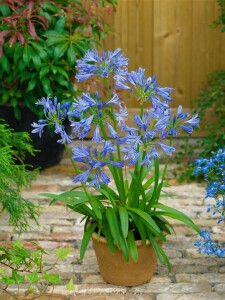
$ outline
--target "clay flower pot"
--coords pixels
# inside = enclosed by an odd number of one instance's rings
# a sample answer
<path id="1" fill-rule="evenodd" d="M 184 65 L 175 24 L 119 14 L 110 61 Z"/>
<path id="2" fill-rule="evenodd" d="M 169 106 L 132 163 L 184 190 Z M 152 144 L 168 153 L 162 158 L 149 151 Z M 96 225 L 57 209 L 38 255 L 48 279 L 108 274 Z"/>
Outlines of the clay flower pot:
<path id="1" fill-rule="evenodd" d="M 110 251 L 105 238 L 101 236 L 98 240 L 98 235 L 95 233 L 93 233 L 92 238 L 93 245 L 97 259 L 99 267 L 100 272 L 104 280 L 108 283 L 116 285 L 125 286 L 135 286 L 143 284 L 149 281 L 152 277 L 156 267 L 157 261 L 157 257 L 153 248 L 149 241 L 146 242 L 146 246 L 143 246 L 141 240 L 136 241 L 137 246 L 138 250 L 138 259 L 135 263 L 131 258 L 127 263 L 122 252 L 116 247 L 114 255 Z M 161 247 L 162 241 L 156 241 Z"/>

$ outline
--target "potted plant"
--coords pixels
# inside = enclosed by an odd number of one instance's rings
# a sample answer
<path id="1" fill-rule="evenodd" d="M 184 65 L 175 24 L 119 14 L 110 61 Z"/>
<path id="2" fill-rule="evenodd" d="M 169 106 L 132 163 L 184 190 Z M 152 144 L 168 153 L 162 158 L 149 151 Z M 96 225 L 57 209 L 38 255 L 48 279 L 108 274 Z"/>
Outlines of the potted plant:
<path id="1" fill-rule="evenodd" d="M 96 252 L 101 274 L 106 281 L 114 284 L 131 286 L 147 282 L 153 274 L 157 257 L 161 263 L 165 261 L 170 270 L 170 263 L 162 247 L 162 243 L 166 241 L 173 228 L 166 216 L 179 220 L 199 233 L 199 229 L 188 216 L 177 210 L 161 203 L 161 198 L 166 195 L 163 189 L 166 185 L 165 178 L 170 156 L 176 150 L 172 145 L 173 140 L 181 129 L 190 134 L 199 123 L 198 115 L 191 117 L 179 107 L 176 115 L 171 116 L 170 104 L 172 100 L 170 94 L 173 88 L 159 87 L 155 76 L 146 78 L 144 70 L 140 68 L 136 71 L 127 72 L 128 59 L 124 58 L 122 51 L 118 49 L 113 52 L 103 52 L 100 56 L 96 50 L 89 50 L 82 59 L 77 61 L 77 71 L 76 79 L 80 82 L 90 80 L 89 89 L 92 82 L 96 87 L 96 81 L 102 81 L 105 87 L 95 91 L 90 89 L 79 97 L 61 106 L 57 99 L 43 98 L 36 103 L 43 107 L 46 119 L 33 124 L 33 133 L 38 133 L 40 137 L 47 126 L 53 127 L 56 132 L 61 135 L 60 141 L 64 144 L 71 159 L 75 172 L 74 180 L 75 188 L 59 195 L 46 193 L 41 195 L 50 197 L 54 201 L 60 200 L 66 203 L 70 209 L 83 215 L 85 222 L 84 233 L 80 250 L 80 256 L 82 260 L 86 249 L 91 237 L 97 252 L 102 242 L 107 254 Z M 129 125 L 125 99 L 121 93 L 125 90 L 130 91 L 132 96 L 140 103 L 140 113 L 133 116 L 133 126 Z M 73 145 L 71 154 L 68 146 L 74 137 L 83 140 L 88 134 L 92 136 L 93 147 L 85 146 L 85 142 L 81 145 Z M 72 129 L 72 133 L 68 135 L 62 121 L 68 116 Z M 160 170 L 159 161 L 161 154 L 166 154 L 164 169 Z M 110 257 L 105 268 L 102 260 L 103 256 Z M 143 251 L 147 253 L 147 257 L 142 258 Z M 143 265 L 147 267 L 147 273 L 142 269 Z M 121 255 L 118 262 L 116 258 Z"/>
<path id="2" fill-rule="evenodd" d="M 222 223 L 225 219 L 225 148 L 220 148 L 216 151 L 212 151 L 210 157 L 206 158 L 199 158 L 195 160 L 196 168 L 194 173 L 197 177 L 197 175 L 203 175 L 205 180 L 207 184 L 206 191 L 206 198 L 213 198 L 216 202 L 208 207 L 207 212 L 213 211 L 213 215 L 218 214 L 219 218 L 217 224 Z M 225 249 L 224 245 L 212 240 L 210 232 L 206 228 L 202 229 L 200 234 L 202 239 L 197 241 L 194 246 L 197 246 L 200 253 L 203 252 L 208 255 L 212 254 L 221 257 L 225 257 Z"/>
<path id="3" fill-rule="evenodd" d="M 44 94 L 53 96 L 57 94 L 63 102 L 69 97 L 76 95 L 76 89 L 74 84 L 75 68 L 74 70 L 75 61 L 83 56 L 86 51 L 94 44 L 100 44 L 110 30 L 102 16 L 105 12 L 109 14 L 114 11 L 116 0 L 95 1 L 63 0 L 64 1 L 55 0 L 49 1 L 45 0 L 39 1 L 27 0 L 3 0 L 0 7 L 0 91 L 1 117 L 7 120 L 8 124 L 17 131 L 30 131 L 30 123 L 37 120 L 43 116 L 42 111 L 35 106 L 36 99 L 41 98 Z M 40 149 L 42 153 L 37 153 L 35 159 L 29 158 L 29 163 L 35 166 L 47 167 L 57 163 L 61 160 L 63 146 L 56 143 L 57 139 L 53 138 L 52 147 L 50 141 L 52 133 L 45 133 L 49 146 L 44 148 L 40 144 L 40 140 L 35 140 L 34 143 L 36 149 Z M 52 157 L 46 162 L 45 157 Z M 32 135 L 32 139 L 35 139 L 35 135 Z"/>

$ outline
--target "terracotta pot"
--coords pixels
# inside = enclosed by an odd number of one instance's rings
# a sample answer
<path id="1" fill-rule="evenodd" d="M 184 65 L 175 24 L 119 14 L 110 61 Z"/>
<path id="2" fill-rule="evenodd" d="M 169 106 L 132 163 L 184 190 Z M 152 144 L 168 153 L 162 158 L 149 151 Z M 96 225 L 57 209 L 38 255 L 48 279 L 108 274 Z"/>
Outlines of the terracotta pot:
<path id="1" fill-rule="evenodd" d="M 146 247 L 142 245 L 142 241 L 136 241 L 138 252 L 138 261 L 134 262 L 131 258 L 127 263 L 126 261 L 122 252 L 122 251 L 116 248 L 114 254 L 111 253 L 106 241 L 105 237 L 100 237 L 100 240 L 95 232 L 92 236 L 92 240 L 100 271 L 103 278 L 106 282 L 116 285 L 127 286 L 134 286 L 143 284 L 149 281 L 152 277 L 156 267 L 157 261 L 157 257 L 151 244 L 148 240 L 146 243 Z M 162 241 L 156 241 L 161 247 Z"/>

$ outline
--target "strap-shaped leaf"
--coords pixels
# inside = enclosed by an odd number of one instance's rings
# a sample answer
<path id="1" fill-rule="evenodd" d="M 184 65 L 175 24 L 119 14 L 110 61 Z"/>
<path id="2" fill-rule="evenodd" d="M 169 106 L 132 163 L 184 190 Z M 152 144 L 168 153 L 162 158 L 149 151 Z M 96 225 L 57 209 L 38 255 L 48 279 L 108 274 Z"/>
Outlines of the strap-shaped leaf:
<path id="1" fill-rule="evenodd" d="M 91 238 L 93 233 L 95 230 L 97 226 L 97 223 L 94 223 L 92 224 L 88 227 L 87 228 L 85 232 L 84 233 L 80 249 L 80 259 L 82 260 L 86 251 L 88 244 Z"/>
<path id="2" fill-rule="evenodd" d="M 162 265 L 163 260 L 165 261 L 170 272 L 171 269 L 171 266 L 168 258 L 163 250 L 158 244 L 152 234 L 148 229 L 147 232 L 147 233 L 150 241 L 159 260 Z"/>
<path id="3" fill-rule="evenodd" d="M 128 234 L 127 241 L 129 249 L 130 255 L 134 262 L 135 260 L 135 263 L 138 259 L 138 253 L 137 246 L 135 240 L 134 235 L 132 230 L 130 230 Z"/>
<path id="4" fill-rule="evenodd" d="M 133 212 L 139 216 L 143 221 L 145 225 L 148 229 L 162 240 L 165 241 L 166 239 L 159 227 L 156 224 L 152 218 L 149 214 L 139 209 L 129 207 L 127 209 Z"/>
<path id="5" fill-rule="evenodd" d="M 132 219 L 133 220 L 138 231 L 140 235 L 142 242 L 145 247 L 146 244 L 146 236 L 145 225 L 143 223 L 141 218 L 140 218 L 134 213 L 130 211 L 129 210 L 129 214 Z"/>
<path id="6" fill-rule="evenodd" d="M 112 235 L 109 228 L 107 221 L 105 217 L 103 217 L 102 224 L 102 231 L 107 241 L 107 244 L 111 252 L 113 253 L 115 252 L 115 248 Z"/>
<path id="7" fill-rule="evenodd" d="M 146 202 L 146 198 L 145 191 L 143 187 L 141 182 L 139 181 L 137 177 L 133 172 L 129 172 L 132 177 L 133 180 L 136 185 L 136 189 L 138 189 L 141 195 L 144 202 L 145 204 Z"/>
<path id="8" fill-rule="evenodd" d="M 118 206 L 119 216 L 120 216 L 121 230 L 124 237 L 125 238 L 126 238 L 128 234 L 129 224 L 129 218 L 128 213 L 125 207 L 121 206 Z"/>
<path id="9" fill-rule="evenodd" d="M 119 249 L 121 248 L 120 241 L 120 234 L 119 225 L 119 220 L 118 220 L 116 215 L 114 209 L 110 207 L 107 207 L 106 212 L 106 217 L 109 227 L 110 231 L 115 242 L 115 243 Z"/>
<path id="10" fill-rule="evenodd" d="M 90 204 L 96 217 L 95 219 L 97 218 L 98 220 L 102 220 L 102 212 L 100 207 L 99 206 L 97 201 L 96 200 L 92 200 L 91 199 Z"/>
<path id="11" fill-rule="evenodd" d="M 158 203 L 153 206 L 155 208 L 162 209 L 160 210 L 164 211 L 164 215 L 168 216 L 174 219 L 180 220 L 183 223 L 187 225 L 192 228 L 199 233 L 200 233 L 200 230 L 190 218 L 183 213 L 173 208 L 160 203 Z M 162 212 L 158 212 L 159 214 Z M 156 213 L 155 211 L 154 214 Z"/>
<path id="12" fill-rule="evenodd" d="M 120 241 L 121 249 L 125 258 L 125 259 L 128 263 L 129 259 L 129 251 L 127 243 L 127 241 L 121 234 L 120 237 Z"/>

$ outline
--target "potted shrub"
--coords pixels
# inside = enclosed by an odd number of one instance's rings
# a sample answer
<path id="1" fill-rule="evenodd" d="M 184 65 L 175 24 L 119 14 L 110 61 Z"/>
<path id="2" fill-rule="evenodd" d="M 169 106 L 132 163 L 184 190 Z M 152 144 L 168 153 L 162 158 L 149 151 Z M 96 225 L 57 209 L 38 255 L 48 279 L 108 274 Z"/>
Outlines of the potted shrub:
<path id="1" fill-rule="evenodd" d="M 59 195 L 49 194 L 41 194 L 49 197 L 54 201 L 60 200 L 66 203 L 70 209 L 84 215 L 85 225 L 79 256 L 83 259 L 85 251 L 90 240 L 92 238 L 102 276 L 108 283 L 131 286 L 147 282 L 153 275 L 157 257 L 160 262 L 165 261 L 170 270 L 170 263 L 162 246 L 173 229 L 166 217 L 179 220 L 199 233 L 199 229 L 188 216 L 177 210 L 161 203 L 161 198 L 166 194 L 163 189 L 166 184 L 165 178 L 170 156 L 175 150 L 171 143 L 181 129 L 190 134 L 198 126 L 199 120 L 197 115 L 191 117 L 179 107 L 176 115 L 172 116 L 169 106 L 172 100 L 170 94 L 173 88 L 159 87 L 155 76 L 146 78 L 144 70 L 140 68 L 136 71 L 127 72 L 128 60 L 124 57 L 119 48 L 113 52 L 103 52 L 100 56 L 96 50 L 89 50 L 82 59 L 77 61 L 77 71 L 76 79 L 80 82 L 90 80 L 89 87 L 94 77 L 98 81 L 102 81 L 106 88 L 96 91 L 86 92 L 66 105 L 61 105 L 54 98 L 54 102 L 49 98 L 43 98 L 37 103 L 44 108 L 46 119 L 33 124 L 33 131 L 41 136 L 46 127 L 51 126 L 61 135 L 60 140 L 65 146 L 73 164 L 75 173 L 74 183 L 78 183 L 72 190 Z M 133 116 L 133 127 L 127 123 L 128 113 L 126 106 L 126 100 L 121 93 L 126 89 L 140 102 L 140 109 L 139 114 Z M 88 134 L 92 136 L 93 147 L 85 146 L 85 140 L 82 145 L 73 146 L 71 155 L 68 146 L 74 138 L 84 139 Z M 72 129 L 71 135 L 66 131 L 62 121 L 65 117 L 69 117 Z M 159 168 L 159 161 L 161 154 L 165 154 L 166 158 L 163 170 Z M 102 241 L 104 250 L 107 250 L 107 254 L 97 253 Z M 110 257 L 105 268 L 102 257 Z M 142 269 L 143 265 L 147 267 L 147 273 Z M 147 257 L 142 258 L 143 253 L 147 253 Z M 115 259 L 120 255 L 119 262 Z"/>
<path id="2" fill-rule="evenodd" d="M 1 109 L 1 115 L 15 130 L 24 131 L 30 131 L 30 123 L 42 117 L 42 111 L 37 108 L 35 104 L 37 99 L 41 98 L 44 94 L 52 96 L 56 94 L 64 101 L 69 97 L 76 95 L 74 80 L 75 71 L 74 66 L 77 59 L 82 57 L 87 50 L 91 45 L 100 43 L 106 36 L 109 31 L 108 27 L 102 17 L 103 12 L 109 13 L 113 11 L 116 1 L 114 0 L 96 1 L 60 0 L 48 1 L 5 0 L 1 2 L 0 13 L 0 104 L 5 105 Z M 53 137 L 53 145 L 51 150 L 50 138 L 51 133 L 45 133 L 48 144 L 48 148 L 41 148 L 40 141 L 35 140 L 35 149 L 42 149 L 42 154 L 37 154 L 34 160 L 29 161 L 32 165 L 37 166 L 47 167 L 56 163 L 60 160 L 62 156 L 61 152 L 63 148 Z M 48 156 L 52 158 L 46 162 L 44 158 Z M 59 154 L 55 151 L 58 147 Z M 35 139 L 34 134 L 31 139 Z"/>

